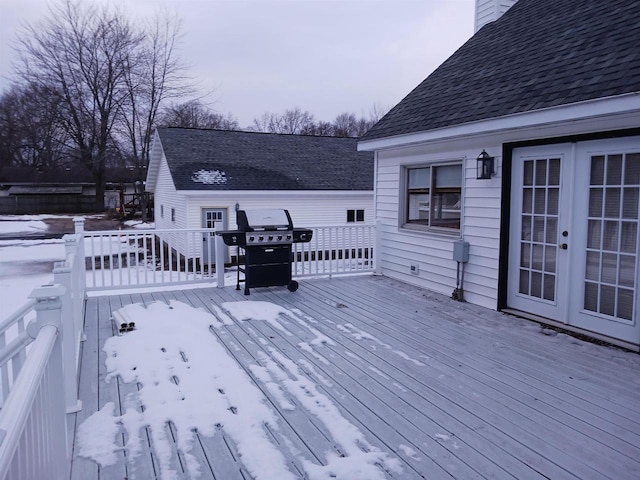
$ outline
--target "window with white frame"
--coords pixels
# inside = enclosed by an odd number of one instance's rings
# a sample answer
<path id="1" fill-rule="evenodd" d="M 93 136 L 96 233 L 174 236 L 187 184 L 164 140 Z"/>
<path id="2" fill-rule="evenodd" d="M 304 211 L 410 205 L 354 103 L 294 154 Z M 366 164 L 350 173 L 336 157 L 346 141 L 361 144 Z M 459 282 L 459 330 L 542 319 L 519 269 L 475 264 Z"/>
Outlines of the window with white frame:
<path id="1" fill-rule="evenodd" d="M 416 228 L 449 231 L 460 231 L 462 188 L 462 162 L 456 163 L 436 163 L 427 165 L 404 167 L 405 183 L 405 205 L 402 222 L 403 226 L 416 226 Z"/>
<path id="2" fill-rule="evenodd" d="M 347 223 L 362 222 L 364 222 L 364 209 L 348 209 L 347 212 Z"/>

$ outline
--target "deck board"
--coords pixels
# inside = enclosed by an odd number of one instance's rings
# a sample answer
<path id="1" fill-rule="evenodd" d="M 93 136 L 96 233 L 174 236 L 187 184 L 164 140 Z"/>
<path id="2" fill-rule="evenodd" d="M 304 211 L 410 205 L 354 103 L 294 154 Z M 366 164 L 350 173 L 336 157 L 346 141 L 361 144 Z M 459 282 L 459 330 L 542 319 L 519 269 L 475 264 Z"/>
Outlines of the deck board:
<path id="1" fill-rule="evenodd" d="M 140 387 L 117 379 L 105 384 L 104 341 L 114 334 L 111 313 L 126 304 L 179 301 L 217 315 L 224 302 L 263 301 L 277 304 L 291 312 L 279 318 L 280 326 L 258 321 L 237 321 L 214 330 L 218 340 L 258 388 L 278 420 L 277 428 L 264 427 L 273 444 L 278 446 L 291 473 L 305 479 L 305 462 L 325 465 L 328 452 L 346 456 L 343 445 L 327 425 L 286 388 L 275 391 L 260 376 L 266 372 L 281 371 L 293 381 L 313 389 L 313 393 L 362 434 L 362 451 L 381 451 L 398 460 L 402 471 L 385 470 L 388 479 L 486 479 L 640 479 L 640 356 L 604 346 L 586 343 L 563 335 L 544 335 L 535 323 L 457 301 L 383 277 L 363 276 L 345 278 L 304 280 L 296 294 L 279 287 L 252 290 L 248 298 L 232 287 L 169 291 L 89 298 L 87 308 L 79 390 L 84 409 L 70 417 L 72 430 L 111 400 L 123 414 Z M 199 462 L 202 479 L 252 479 L 234 443 L 222 428 L 210 438 L 199 433 L 191 453 Z M 124 448 L 116 465 L 104 468 L 79 456 L 76 444 L 73 450 L 72 479 L 155 478 L 160 468 L 148 427 L 140 434 L 148 439 L 139 456 L 127 459 Z M 173 442 L 171 458 L 166 459 L 181 478 L 190 478 L 183 468 L 184 456 Z M 167 436 L 175 436 L 171 425 L 166 425 Z M 118 442 L 123 447 L 128 439 L 122 433 Z"/>

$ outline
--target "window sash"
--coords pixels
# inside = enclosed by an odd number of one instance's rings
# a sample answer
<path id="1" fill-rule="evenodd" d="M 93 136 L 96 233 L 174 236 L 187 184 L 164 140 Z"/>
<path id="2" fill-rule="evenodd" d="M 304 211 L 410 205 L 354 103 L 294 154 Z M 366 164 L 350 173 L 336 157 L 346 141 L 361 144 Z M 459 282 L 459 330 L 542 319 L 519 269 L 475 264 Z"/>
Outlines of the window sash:
<path id="1" fill-rule="evenodd" d="M 454 164 L 434 164 L 427 166 L 407 167 L 405 172 L 406 186 L 406 201 L 403 225 L 421 225 L 431 229 L 442 229 L 446 231 L 459 231 L 461 218 L 462 178 L 462 163 Z"/>
<path id="2" fill-rule="evenodd" d="M 347 223 L 364 222 L 364 209 L 348 209 L 347 212 Z"/>

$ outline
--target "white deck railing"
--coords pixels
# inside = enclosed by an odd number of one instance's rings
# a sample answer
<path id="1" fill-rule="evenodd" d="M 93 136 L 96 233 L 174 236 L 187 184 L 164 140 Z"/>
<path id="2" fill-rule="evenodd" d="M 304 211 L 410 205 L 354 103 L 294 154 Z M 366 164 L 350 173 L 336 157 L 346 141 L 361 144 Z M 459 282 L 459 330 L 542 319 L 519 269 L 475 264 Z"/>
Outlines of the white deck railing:
<path id="1" fill-rule="evenodd" d="M 188 283 L 217 282 L 218 287 L 224 287 L 224 277 L 214 273 L 224 271 L 224 264 L 237 257 L 239 250 L 235 247 L 227 248 L 213 229 L 144 230 L 84 232 L 84 247 L 87 269 L 86 290 L 102 290 L 118 288 L 184 284 Z M 311 242 L 293 244 L 292 276 L 296 277 L 314 275 L 336 275 L 369 272 L 374 270 L 375 226 L 369 225 L 312 227 L 313 237 Z M 216 258 L 216 252 L 222 252 L 220 258 Z"/>
<path id="2" fill-rule="evenodd" d="M 67 478 L 69 470 L 69 457 L 67 451 L 64 390 L 60 387 L 64 382 L 62 359 L 61 317 L 63 286 L 53 285 L 35 289 L 30 302 L 3 322 L 3 335 L 13 326 L 24 322 L 25 316 L 35 309 L 36 317 L 0 350 L 0 363 L 2 367 L 3 403 L 0 413 L 0 479 Z"/>
<path id="3" fill-rule="evenodd" d="M 4 320 L 0 319 L 0 479 L 45 478 L 66 478 L 70 468 L 65 413 L 77 412 L 82 406 L 77 397 L 80 354 L 80 343 L 83 339 L 84 305 L 87 291 L 139 286 L 166 285 L 216 281 L 219 288 L 224 287 L 224 265 L 239 252 L 237 248 L 227 248 L 212 229 L 85 232 L 83 219 L 74 219 L 77 233 L 64 236 L 66 259 L 54 265 L 54 285 L 36 288 L 24 306 Z M 315 227 L 312 242 L 294 244 L 292 271 L 294 277 L 314 275 L 335 275 L 373 271 L 377 228 L 371 225 Z"/>
<path id="4" fill-rule="evenodd" d="M 215 244 L 214 229 L 189 229 L 177 230 L 167 229 L 165 230 L 135 230 L 84 232 L 87 273 L 87 290 L 102 290 L 116 288 L 206 282 L 212 281 L 215 264 Z"/>
<path id="5" fill-rule="evenodd" d="M 296 277 L 320 275 L 326 275 L 330 276 L 348 274 L 370 272 L 374 271 L 374 247 L 376 239 L 375 235 L 376 227 L 372 225 L 361 225 L 313 227 L 313 236 L 311 242 L 305 243 L 294 243 L 293 248 L 292 276 Z"/>

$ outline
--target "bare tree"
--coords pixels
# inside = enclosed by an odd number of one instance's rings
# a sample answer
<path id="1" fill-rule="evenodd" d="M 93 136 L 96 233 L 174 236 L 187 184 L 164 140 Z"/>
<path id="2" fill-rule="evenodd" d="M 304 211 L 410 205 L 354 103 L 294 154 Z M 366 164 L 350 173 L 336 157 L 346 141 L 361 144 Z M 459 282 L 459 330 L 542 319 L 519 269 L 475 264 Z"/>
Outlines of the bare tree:
<path id="1" fill-rule="evenodd" d="M 266 112 L 259 117 L 254 118 L 252 125 L 247 130 L 258 132 L 273 133 L 277 133 L 278 125 L 277 114 Z"/>
<path id="2" fill-rule="evenodd" d="M 358 120 L 354 114 L 345 112 L 338 115 L 335 119 L 333 124 L 334 128 L 333 135 L 341 137 L 357 137 L 359 132 L 358 124 Z"/>
<path id="3" fill-rule="evenodd" d="M 332 123 L 321 121 L 315 122 L 312 114 L 297 107 L 286 111 L 282 114 L 277 114 L 266 112 L 260 117 L 254 119 L 250 130 L 255 131 L 273 133 L 304 134 L 322 136 L 359 137 L 365 134 L 383 115 L 383 108 L 374 105 L 368 118 L 362 117 L 358 118 L 354 113 L 345 112 L 338 115 Z"/>
<path id="4" fill-rule="evenodd" d="M 119 11 L 66 1 L 50 8 L 49 17 L 41 24 L 28 26 L 25 34 L 20 40 L 20 50 L 22 65 L 19 73 L 24 81 L 41 89 L 59 102 L 64 112 L 62 119 L 64 128 L 74 144 L 78 157 L 78 161 L 90 170 L 96 184 L 96 208 L 101 211 L 104 207 L 105 171 L 108 150 L 114 139 L 114 127 L 129 99 L 126 83 L 129 55 L 142 43 L 142 36 L 136 33 L 126 18 Z"/>
<path id="5" fill-rule="evenodd" d="M 0 157 L 3 165 L 25 166 L 36 168 L 41 172 L 61 165 L 67 149 L 66 143 L 67 137 L 60 123 L 60 104 L 56 99 L 49 96 L 36 85 L 29 85 L 23 86 L 15 85 L 0 97 Z"/>
<path id="6" fill-rule="evenodd" d="M 313 128 L 314 121 L 314 117 L 309 111 L 302 111 L 300 108 L 296 107 L 294 109 L 286 110 L 280 118 L 279 129 L 279 133 L 296 134 L 303 134 L 309 131 Z"/>
<path id="7" fill-rule="evenodd" d="M 143 32 L 139 44 L 123 56 L 124 66 L 124 78 L 127 95 L 127 101 L 124 106 L 120 121 L 128 141 L 131 156 L 138 167 L 147 167 L 153 131 L 161 106 L 165 100 L 178 97 L 190 93 L 191 89 L 183 74 L 185 69 L 176 54 L 176 48 L 180 34 L 180 23 L 177 17 L 166 14 L 157 14 Z"/>
<path id="8" fill-rule="evenodd" d="M 238 122 L 231 114 L 223 115 L 212 111 L 198 99 L 186 102 L 172 105 L 165 109 L 159 118 L 158 125 L 169 127 L 196 128 L 204 128 L 226 130 L 237 130 L 239 126 Z"/>
<path id="9" fill-rule="evenodd" d="M 307 111 L 302 111 L 298 106 L 293 109 L 287 110 L 281 115 L 265 112 L 260 118 L 255 118 L 249 130 L 271 133 L 296 134 L 308 134 L 313 131 L 315 126 L 313 115 Z"/>

